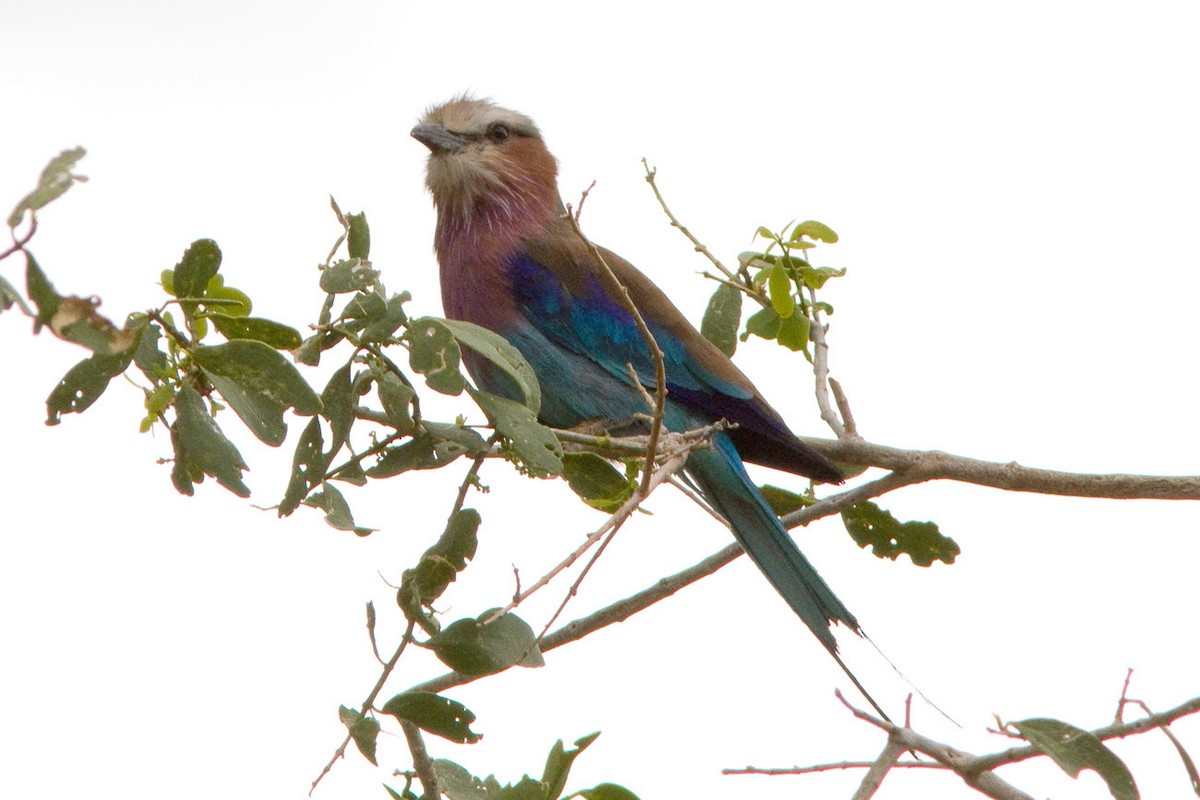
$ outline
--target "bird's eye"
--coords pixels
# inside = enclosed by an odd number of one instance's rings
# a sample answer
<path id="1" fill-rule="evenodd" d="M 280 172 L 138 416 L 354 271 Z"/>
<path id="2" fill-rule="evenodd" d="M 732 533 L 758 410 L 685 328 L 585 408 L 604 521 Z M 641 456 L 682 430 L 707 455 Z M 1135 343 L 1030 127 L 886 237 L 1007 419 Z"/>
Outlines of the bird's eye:
<path id="1" fill-rule="evenodd" d="M 499 143 L 504 141 L 510 137 L 510 129 L 502 123 L 493 123 L 488 129 L 487 134 L 488 138 L 494 143 Z"/>

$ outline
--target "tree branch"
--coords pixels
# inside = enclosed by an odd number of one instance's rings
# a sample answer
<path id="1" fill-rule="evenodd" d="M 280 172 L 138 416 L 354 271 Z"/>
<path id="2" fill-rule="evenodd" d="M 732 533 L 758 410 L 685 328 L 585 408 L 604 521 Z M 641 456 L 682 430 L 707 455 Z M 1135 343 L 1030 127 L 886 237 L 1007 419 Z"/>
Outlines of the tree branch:
<path id="1" fill-rule="evenodd" d="M 938 451 L 907 450 L 850 438 L 835 441 L 801 437 L 802 441 L 837 461 L 887 469 L 904 476 L 903 485 L 935 480 L 952 480 L 1004 490 L 1064 496 L 1121 499 L 1200 499 L 1200 476 L 1159 476 L 1124 474 L 1085 474 L 1027 467 L 1014 462 L 1003 463 L 980 460 Z"/>
<path id="2" fill-rule="evenodd" d="M 407 720 L 401 720 L 400 724 L 409 747 L 410 752 L 413 758 L 414 770 L 421 782 L 423 789 L 422 800 L 438 800 L 441 794 L 432 761 L 428 754 L 420 728 L 415 724 Z"/>

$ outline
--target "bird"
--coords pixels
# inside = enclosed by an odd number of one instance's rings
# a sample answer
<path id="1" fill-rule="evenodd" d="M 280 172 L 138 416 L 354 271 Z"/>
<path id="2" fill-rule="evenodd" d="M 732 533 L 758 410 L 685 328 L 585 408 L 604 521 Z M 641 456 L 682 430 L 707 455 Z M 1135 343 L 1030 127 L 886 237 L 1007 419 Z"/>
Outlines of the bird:
<path id="1" fill-rule="evenodd" d="M 625 425 L 647 410 L 646 396 L 657 390 L 653 357 L 631 314 L 614 293 L 597 253 L 625 289 L 662 351 L 666 386 L 663 427 L 672 431 L 693 430 L 723 419 L 734 426 L 711 435 L 711 448 L 693 450 L 682 467 L 705 500 L 725 518 L 743 550 L 876 710 L 886 715 L 841 658 L 832 627 L 837 622 L 862 637 L 861 625 L 797 547 L 748 474 L 743 462 L 757 463 L 826 483 L 843 484 L 843 474 L 830 459 L 799 440 L 750 380 L 722 351 L 703 337 L 658 286 L 626 260 L 603 247 L 592 248 L 571 223 L 559 193 L 556 161 L 531 117 L 467 94 L 428 108 L 410 134 L 429 149 L 425 181 L 437 213 L 434 238 L 444 310 L 448 318 L 477 324 L 500 335 L 517 349 L 531 365 L 541 388 L 540 422 L 563 430 L 602 420 Z M 479 389 L 521 401 L 515 382 L 487 360 L 465 349 L 462 358 Z"/>

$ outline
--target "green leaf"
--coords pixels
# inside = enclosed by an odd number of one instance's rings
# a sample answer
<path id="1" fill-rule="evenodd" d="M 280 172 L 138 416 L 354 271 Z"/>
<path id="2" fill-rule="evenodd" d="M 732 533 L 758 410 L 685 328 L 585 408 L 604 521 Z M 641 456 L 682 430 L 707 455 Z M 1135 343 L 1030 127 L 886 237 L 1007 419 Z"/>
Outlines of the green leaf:
<path id="1" fill-rule="evenodd" d="M 329 466 L 332 455 L 326 456 L 322 451 L 323 438 L 318 417 L 314 417 L 306 426 L 298 442 L 293 459 L 292 472 L 284 495 L 279 504 L 277 512 L 279 516 L 287 516 L 294 512 L 311 490 L 325 481 L 325 473 Z"/>
<path id="2" fill-rule="evenodd" d="M 405 571 L 397 596 L 398 604 L 408 618 L 420 624 L 430 633 L 436 632 L 436 626 L 430 627 L 422 623 L 429 620 L 425 611 L 447 588 L 465 568 L 476 552 L 478 541 L 477 533 L 481 520 L 479 513 L 473 509 L 462 509 L 452 516 L 439 540 L 423 554 L 416 567 Z"/>
<path id="3" fill-rule="evenodd" d="M 470 729 L 470 725 L 477 716 L 460 703 L 430 692 L 409 691 L 394 696 L 381 708 L 382 712 L 412 723 L 426 731 L 458 743 L 475 743 L 481 736 Z"/>
<path id="4" fill-rule="evenodd" d="M 26 261 L 26 292 L 37 309 L 34 329 L 35 333 L 40 330 L 41 326 L 48 324 L 56 312 L 61 299 L 31 253 L 24 250 Z"/>
<path id="5" fill-rule="evenodd" d="M 368 481 L 366 474 L 358 460 L 353 460 L 346 463 L 338 468 L 335 473 L 330 476 L 330 479 L 345 482 L 352 485 L 361 486 L 365 485 Z"/>
<path id="6" fill-rule="evenodd" d="M 459 369 L 461 358 L 460 350 L 455 337 L 444 321 L 428 317 L 424 317 L 412 321 L 405 336 L 410 346 L 410 365 L 413 370 L 425 376 L 427 384 L 436 391 L 451 395 L 459 395 L 466 387 L 466 383 Z"/>
<path id="7" fill-rule="evenodd" d="M 160 326 L 155 323 L 148 323 L 145 328 L 133 353 L 133 361 L 147 378 L 157 383 L 163 380 L 169 372 L 170 368 L 167 357 L 158 346 L 162 335 Z"/>
<path id="8" fill-rule="evenodd" d="M 637 796 L 628 789 L 615 783 L 598 783 L 593 788 L 583 789 L 579 796 L 585 800 L 638 800 Z"/>
<path id="9" fill-rule="evenodd" d="M 350 531 L 363 538 L 378 529 L 356 526 L 349 506 L 341 492 L 334 486 L 326 482 L 321 491 L 312 494 L 303 502 L 308 506 L 320 509 L 326 512 L 325 521 L 332 527 L 339 530 Z"/>
<path id="10" fill-rule="evenodd" d="M 349 228 L 347 240 L 348 253 L 350 257 L 365 260 L 369 259 L 370 243 L 370 233 L 365 212 L 355 214 L 346 214 L 345 217 Z"/>
<path id="11" fill-rule="evenodd" d="M 538 422 L 534 411 L 522 404 L 506 398 L 471 389 L 470 394 L 491 421 L 496 432 L 506 439 L 520 466 L 531 475 L 545 477 L 561 474 L 563 467 L 563 453 L 561 444 L 552 431 Z"/>
<path id="12" fill-rule="evenodd" d="M 228 339 L 246 339 L 260 341 L 277 350 L 293 350 L 301 346 L 302 340 L 300 333 L 294 328 L 268 319 L 230 315 L 211 311 L 206 314 L 220 333 Z"/>
<path id="13" fill-rule="evenodd" d="M 829 243 L 834 243 L 838 242 L 838 236 L 832 229 L 820 222 L 810 220 L 797 224 L 791 231 L 789 243 L 799 242 L 802 236 L 806 236 L 814 240 Z"/>
<path id="14" fill-rule="evenodd" d="M 100 303 L 99 298 L 81 298 L 73 296 L 60 297 L 55 311 L 48 325 L 55 335 L 64 340 L 83 346 L 100 354 L 113 355 L 124 353 L 136 347 L 147 319 L 143 316 L 136 316 L 132 324 L 120 329 L 96 311 Z"/>
<path id="15" fill-rule="evenodd" d="M 756 232 L 757 236 L 770 240 L 774 243 L 781 243 L 780 236 L 764 226 L 759 226 Z"/>
<path id="16" fill-rule="evenodd" d="M 441 454 L 456 456 L 463 453 L 468 453 L 474 456 L 488 453 L 490 448 L 486 440 L 474 430 L 457 423 L 453 424 L 426 421 L 422 423 L 426 430 L 442 443 L 450 443 L 456 447 L 457 453 L 452 449 L 443 449 Z"/>
<path id="17" fill-rule="evenodd" d="M 588 800 L 639 800 L 637 795 L 625 788 L 619 785 L 610 783 L 602 783 L 591 789 L 583 790 L 579 792 L 580 796 Z"/>
<path id="18" fill-rule="evenodd" d="M 36 317 L 35 313 L 25 301 L 19 292 L 2 276 L 0 276 L 0 311 L 8 310 L 15 303 L 27 316 Z"/>
<path id="19" fill-rule="evenodd" d="M 210 281 L 218 272 L 222 259 L 222 254 L 216 242 L 210 239 L 200 239 L 192 243 L 187 249 L 173 271 L 172 286 L 174 296 L 180 298 L 199 298 L 203 296 Z"/>
<path id="20" fill-rule="evenodd" d="M 932 522 L 909 522 L 901 523 L 889 512 L 869 501 L 865 501 L 842 512 L 841 516 L 848 532 L 860 547 L 871 546 L 873 554 L 877 557 L 894 560 L 902 553 L 907 554 L 915 565 L 928 567 L 936 560 L 951 565 L 961 551 L 957 543 L 952 539 L 941 534 L 936 524 Z"/>
<path id="21" fill-rule="evenodd" d="M 391 477 L 406 471 L 416 469 L 430 469 L 442 466 L 435 455 L 435 438 L 427 432 L 423 432 L 400 445 L 387 448 L 378 462 L 372 467 L 366 470 L 366 474 L 371 478 L 379 479 Z"/>
<path id="22" fill-rule="evenodd" d="M 399 294 L 392 295 L 378 312 L 365 319 L 366 323 L 360 335 L 360 340 L 365 343 L 381 343 L 390 340 L 398 328 L 407 321 L 407 315 L 403 308 L 403 304 L 411 299 L 411 295 L 407 291 Z"/>
<path id="23" fill-rule="evenodd" d="M 80 413 L 88 408 L 103 394 L 112 378 L 124 372 L 132 358 L 132 351 L 118 355 L 107 355 L 95 354 L 72 367 L 62 378 L 47 398 L 47 425 L 58 425 L 61 421 L 61 414 Z"/>
<path id="24" fill-rule="evenodd" d="M 348 441 L 348 437 L 355 420 L 356 397 L 353 391 L 350 374 L 352 365 L 348 362 L 335 372 L 328 382 L 321 395 L 321 415 L 330 422 L 331 429 L 330 458 Z"/>
<path id="25" fill-rule="evenodd" d="M 823 267 L 815 268 L 807 266 L 800 269 L 800 277 L 805 286 L 817 290 L 821 289 L 829 279 L 834 278 L 843 277 L 846 273 L 846 269 L 837 269 L 829 267 Z"/>
<path id="26" fill-rule="evenodd" d="M 363 291 L 353 296 L 343 309 L 341 317 L 344 328 L 354 331 L 362 330 L 359 336 L 360 341 L 368 343 L 388 342 L 397 329 L 409 319 L 402 306 L 413 298 L 406 290 L 385 300 L 383 284 L 375 283 L 373 291 Z"/>
<path id="27" fill-rule="evenodd" d="M 759 488 L 760 493 L 776 515 L 781 517 L 813 504 L 816 498 L 810 494 L 799 494 L 767 483 Z"/>
<path id="28" fill-rule="evenodd" d="M 752 264 L 755 260 L 763 258 L 765 254 L 757 251 L 743 251 L 738 254 L 738 261 L 740 266 L 746 267 Z"/>
<path id="29" fill-rule="evenodd" d="M 541 402 L 540 388 L 534 371 L 519 350 L 498 334 L 473 323 L 457 320 L 441 320 L 458 342 L 496 365 L 513 383 L 518 391 L 507 396 L 520 395 L 524 400 L 524 404 L 536 414 L 540 410 Z"/>
<path id="30" fill-rule="evenodd" d="M 561 739 L 556 742 L 548 755 L 541 782 L 547 786 L 546 796 L 552 800 L 560 797 L 565 787 L 571 766 L 576 758 L 600 735 L 596 732 L 576 740 L 574 749 L 567 751 Z"/>
<path id="31" fill-rule="evenodd" d="M 49 326 L 53 333 L 63 340 L 79 344 L 102 355 L 118 355 L 137 345 L 146 318 L 139 315 L 132 323 L 121 329 L 97 312 L 100 301 L 96 298 L 86 298 L 59 295 L 31 254 L 26 250 L 26 292 L 37 308 L 34 327 L 35 334 L 45 325 Z"/>
<path id="32" fill-rule="evenodd" d="M 752 334 L 768 340 L 776 338 L 780 327 L 781 319 L 773 307 L 764 307 L 746 320 L 746 329 L 741 338 L 743 342 Z"/>
<path id="33" fill-rule="evenodd" d="M 365 716 L 356 710 L 343 706 L 339 706 L 339 718 L 348 729 L 352 739 L 360 752 L 372 765 L 378 766 L 376 758 L 376 748 L 377 738 L 380 731 L 380 723 L 372 717 Z"/>
<path id="34" fill-rule="evenodd" d="M 381 372 L 376 378 L 376 387 L 380 402 L 389 421 L 398 433 L 407 434 L 415 429 L 415 421 L 412 415 L 412 402 L 416 395 L 415 391 L 391 372 Z"/>
<path id="35" fill-rule="evenodd" d="M 375 283 L 380 273 L 370 267 L 369 263 L 358 258 L 339 261 L 322 271 L 319 282 L 320 288 L 327 293 L 336 294 L 351 292 L 363 289 Z"/>
<path id="36" fill-rule="evenodd" d="M 488 800 L 489 794 L 484 782 L 456 763 L 445 759 L 434 759 L 432 763 L 439 787 L 444 794 L 452 800 Z"/>
<path id="37" fill-rule="evenodd" d="M 237 317 L 247 317 L 251 312 L 253 305 L 251 300 L 247 294 L 233 287 L 224 285 L 224 279 L 221 275 L 217 274 L 212 276 L 205 288 L 204 293 L 205 305 L 209 310 L 215 309 L 228 316 Z"/>
<path id="38" fill-rule="evenodd" d="M 494 800 L 549 800 L 554 800 L 547 794 L 547 787 L 541 782 L 533 779 L 526 775 L 516 784 L 508 786 L 493 794 Z"/>
<path id="39" fill-rule="evenodd" d="M 563 457 L 563 475 L 572 490 L 586 503 L 594 508 L 611 513 L 616 511 L 632 494 L 638 483 L 613 467 L 610 462 L 593 453 L 587 452 L 565 453 Z"/>
<path id="40" fill-rule="evenodd" d="M 297 414 L 308 416 L 321 412 L 321 400 L 295 368 L 283 355 L 262 342 L 245 339 L 236 339 L 222 345 L 194 347 L 191 351 L 192 358 L 251 431 L 263 442 L 273 446 L 281 445 L 287 434 L 282 414 L 287 408 L 294 408 Z"/>
<path id="41" fill-rule="evenodd" d="M 792 284 L 791 277 L 783 263 L 775 263 L 768 277 L 768 288 L 772 306 L 780 318 L 787 319 L 795 312 L 795 300 L 792 294 Z"/>
<path id="42" fill-rule="evenodd" d="M 460 619 L 429 640 L 428 645 L 443 663 L 462 674 L 474 677 L 496 673 L 518 664 L 529 667 L 542 666 L 543 662 L 533 631 L 526 623 L 514 614 L 508 613 L 485 624 L 495 613 L 494 608 L 475 619 Z"/>
<path id="43" fill-rule="evenodd" d="M 317 366 L 320 361 L 320 354 L 332 348 L 338 344 L 345 338 L 343 334 L 333 331 L 324 331 L 315 334 L 303 340 L 299 347 L 295 348 L 292 352 L 293 357 L 297 362 L 310 366 Z"/>
<path id="44" fill-rule="evenodd" d="M 240 497 L 248 497 L 251 493 L 241 480 L 242 471 L 248 468 L 237 449 L 224 435 L 204 405 L 202 397 L 186 382 L 177 392 L 175 400 L 176 419 L 171 428 L 171 437 L 175 452 L 175 463 L 172 472 L 172 480 L 179 491 L 190 496 L 193 492 L 192 484 L 198 481 L 198 474 L 208 475 L 216 479 L 219 484 Z"/>
<path id="45" fill-rule="evenodd" d="M 743 292 L 728 284 L 720 284 L 711 297 L 704 313 L 701 325 L 701 334 L 728 356 L 734 356 L 737 344 L 737 335 L 741 320 L 743 297 Z"/>
<path id="46" fill-rule="evenodd" d="M 1011 723 L 1034 748 L 1047 755 L 1068 774 L 1076 778 L 1083 769 L 1093 769 L 1106 783 L 1115 800 L 1137 800 L 1140 796 L 1133 778 L 1125 764 L 1093 734 L 1061 721 L 1047 718 L 1034 718 Z"/>
<path id="47" fill-rule="evenodd" d="M 76 182 L 84 182 L 88 179 L 84 176 L 73 175 L 71 171 L 77 163 L 86 153 L 84 148 L 79 147 L 63 151 L 49 162 L 40 175 L 36 188 L 19 201 L 7 220 L 9 228 L 14 228 L 20 224 L 26 211 L 36 212 L 63 194 Z"/>
<path id="48" fill-rule="evenodd" d="M 794 313 L 790 316 L 781 319 L 776 337 L 777 341 L 782 345 L 795 352 L 806 350 L 809 341 L 810 321 L 804 313 Z"/>

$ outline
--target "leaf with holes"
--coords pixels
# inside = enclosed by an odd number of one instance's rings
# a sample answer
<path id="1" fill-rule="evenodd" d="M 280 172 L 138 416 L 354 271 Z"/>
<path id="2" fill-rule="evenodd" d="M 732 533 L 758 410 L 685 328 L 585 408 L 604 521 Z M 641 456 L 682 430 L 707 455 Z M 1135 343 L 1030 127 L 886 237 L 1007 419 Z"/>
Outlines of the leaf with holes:
<path id="1" fill-rule="evenodd" d="M 88 179 L 84 176 L 74 175 L 71 171 L 79 160 L 86 154 L 86 150 L 80 146 L 72 149 L 63 151 L 49 162 L 40 175 L 38 184 L 35 189 L 19 201 L 7 220 L 9 228 L 14 228 L 19 225 L 26 211 L 35 212 L 65 193 L 76 182 L 83 182 Z"/>
<path id="2" fill-rule="evenodd" d="M 848 532 L 860 547 L 871 546 L 874 556 L 894 560 L 901 554 L 907 554 L 915 565 L 929 567 L 935 560 L 952 565 L 961 549 L 954 540 L 941 534 L 936 524 L 932 522 L 900 522 L 888 512 L 868 500 L 842 512 L 841 516 Z"/>
<path id="3" fill-rule="evenodd" d="M 477 533 L 481 520 L 479 513 L 473 509 L 462 509 L 453 515 L 439 540 L 423 554 L 416 567 L 405 571 L 397 595 L 398 603 L 408 618 L 420 624 L 429 633 L 437 633 L 436 623 L 429 624 L 431 619 L 425 611 L 447 588 L 474 557 L 478 543 Z"/>
<path id="4" fill-rule="evenodd" d="M 365 288 L 375 283 L 380 273 L 370 267 L 370 263 L 359 258 L 352 258 L 337 262 L 321 272 L 319 283 L 321 290 L 331 294 L 339 294 L 357 291 Z"/>
<path id="5" fill-rule="evenodd" d="M 321 400 L 289 361 L 277 351 L 262 342 L 245 339 L 236 339 L 222 345 L 194 347 L 191 351 L 191 357 L 250 430 L 262 441 L 276 447 L 284 441 L 287 429 L 283 419 L 283 411 L 293 407 L 298 414 L 310 416 L 321 411 Z"/>
<path id="6" fill-rule="evenodd" d="M 530 474 L 539 477 L 546 477 L 561 474 L 563 467 L 563 453 L 561 444 L 552 431 L 538 422 L 534 411 L 522 404 L 506 398 L 471 389 L 470 394 L 492 423 L 496 431 L 508 441 L 521 467 Z"/>
<path id="7" fill-rule="evenodd" d="M 429 386 L 439 392 L 451 395 L 459 395 L 467 385 L 460 371 L 461 353 L 455 336 L 443 321 L 428 316 L 411 321 L 405 336 L 410 348 L 410 365 L 413 370 L 424 375 Z"/>
<path id="8" fill-rule="evenodd" d="M 417 725 L 421 729 L 458 743 L 475 743 L 481 736 L 470 729 L 470 725 L 476 718 L 475 714 L 460 703 L 430 692 L 410 691 L 395 696 L 385 703 L 381 711 Z"/>
<path id="9" fill-rule="evenodd" d="M 817 221 L 810 220 L 795 224 L 790 234 L 789 243 L 799 243 L 802 237 L 806 236 L 811 239 L 828 243 L 837 243 L 838 235 L 828 226 Z"/>
<path id="10" fill-rule="evenodd" d="M 133 350 L 121 355 L 107 355 L 95 354 L 72 367 L 57 384 L 46 401 L 48 416 L 46 424 L 55 425 L 61 423 L 61 414 L 80 413 L 92 405 L 106 389 L 111 379 L 123 373 L 131 362 Z"/>

